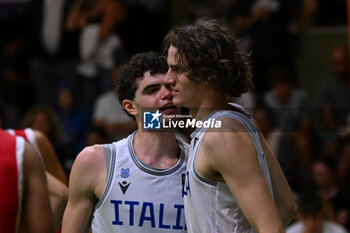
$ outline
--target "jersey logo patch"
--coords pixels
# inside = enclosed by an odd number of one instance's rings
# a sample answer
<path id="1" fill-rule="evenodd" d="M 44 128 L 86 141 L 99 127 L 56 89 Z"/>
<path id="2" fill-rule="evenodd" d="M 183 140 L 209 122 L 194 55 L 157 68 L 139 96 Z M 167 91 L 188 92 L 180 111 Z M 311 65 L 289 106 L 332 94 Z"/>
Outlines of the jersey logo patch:
<path id="1" fill-rule="evenodd" d="M 124 169 L 123 167 L 121 170 L 121 177 L 124 178 L 128 178 L 130 175 L 130 169 L 128 168 Z"/>
<path id="2" fill-rule="evenodd" d="M 123 194 L 124 196 L 131 183 L 129 183 L 125 181 L 121 182 L 118 182 L 120 187 Z"/>

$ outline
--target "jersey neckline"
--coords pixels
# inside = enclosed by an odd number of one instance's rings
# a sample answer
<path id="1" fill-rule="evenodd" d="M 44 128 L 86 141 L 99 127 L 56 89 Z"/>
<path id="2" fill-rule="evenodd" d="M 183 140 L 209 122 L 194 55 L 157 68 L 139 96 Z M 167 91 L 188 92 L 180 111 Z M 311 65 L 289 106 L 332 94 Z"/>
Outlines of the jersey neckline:
<path id="1" fill-rule="evenodd" d="M 153 175 L 160 176 L 168 175 L 178 170 L 183 164 L 185 160 L 185 147 L 183 143 L 180 139 L 176 138 L 179 147 L 181 151 L 180 156 L 177 163 L 173 166 L 169 168 L 165 169 L 161 169 L 153 167 L 141 161 L 136 155 L 135 150 L 134 152 L 133 142 L 134 136 L 137 131 L 135 131 L 127 138 L 128 142 L 128 147 L 131 157 L 133 160 L 136 166 L 141 170 L 145 172 Z"/>

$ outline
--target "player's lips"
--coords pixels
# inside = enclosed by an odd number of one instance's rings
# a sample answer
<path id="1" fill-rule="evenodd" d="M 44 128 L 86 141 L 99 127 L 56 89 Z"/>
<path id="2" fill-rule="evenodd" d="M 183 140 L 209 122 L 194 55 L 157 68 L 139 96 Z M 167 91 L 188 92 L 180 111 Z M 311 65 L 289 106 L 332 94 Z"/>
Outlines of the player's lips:
<path id="1" fill-rule="evenodd" d="M 177 108 L 172 102 L 171 104 L 167 104 L 163 106 L 160 108 L 158 109 L 161 111 L 163 111 L 167 109 L 173 109 Z"/>
<path id="2" fill-rule="evenodd" d="M 177 111 L 177 107 L 174 104 L 170 103 L 172 104 L 167 104 L 160 108 L 159 110 L 164 114 L 169 114 L 174 113 Z"/>

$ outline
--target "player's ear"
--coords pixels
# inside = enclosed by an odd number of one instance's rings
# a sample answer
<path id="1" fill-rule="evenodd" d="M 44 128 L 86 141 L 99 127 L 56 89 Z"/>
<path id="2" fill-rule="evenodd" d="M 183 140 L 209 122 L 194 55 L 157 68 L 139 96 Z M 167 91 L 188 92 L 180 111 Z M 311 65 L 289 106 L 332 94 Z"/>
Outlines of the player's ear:
<path id="1" fill-rule="evenodd" d="M 128 100 L 126 99 L 122 101 L 122 107 L 130 114 L 134 116 L 137 114 L 137 110 L 135 106 L 133 101 L 132 100 Z"/>

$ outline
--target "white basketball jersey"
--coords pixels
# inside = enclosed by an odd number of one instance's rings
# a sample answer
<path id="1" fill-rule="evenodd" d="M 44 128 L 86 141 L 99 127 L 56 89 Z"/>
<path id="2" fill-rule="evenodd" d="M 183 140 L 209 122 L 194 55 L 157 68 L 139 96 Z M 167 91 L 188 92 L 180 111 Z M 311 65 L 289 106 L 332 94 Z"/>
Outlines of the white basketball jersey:
<path id="1" fill-rule="evenodd" d="M 227 233 L 231 232 L 238 233 L 250 233 L 255 232 L 245 217 L 225 182 L 219 182 L 207 179 L 201 176 L 196 170 L 195 165 L 196 157 L 206 130 L 205 127 L 194 131 L 191 136 L 191 141 L 187 172 L 186 171 L 185 194 L 185 213 L 188 232 L 199 233 Z M 272 189 L 268 167 L 256 128 L 250 114 L 244 110 L 240 105 L 233 105 L 236 111 L 224 110 L 215 112 L 209 115 L 206 119 L 218 119 L 226 117 L 230 117 L 240 122 L 247 130 L 255 146 L 260 166 L 272 194 Z"/>
<path id="2" fill-rule="evenodd" d="M 157 169 L 149 166 L 140 161 L 135 154 L 133 147 L 133 133 L 126 138 L 115 143 L 103 145 L 105 155 L 107 167 L 107 178 L 105 190 L 95 208 L 92 221 L 92 231 L 95 233 L 122 233 L 130 232 L 137 233 L 139 232 L 148 233 L 160 232 L 165 233 L 176 232 L 181 233 L 186 232 L 183 201 L 184 181 L 186 169 L 186 158 L 188 151 L 188 145 L 179 139 L 177 139 L 181 151 L 181 155 L 177 164 L 169 169 Z"/>

